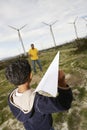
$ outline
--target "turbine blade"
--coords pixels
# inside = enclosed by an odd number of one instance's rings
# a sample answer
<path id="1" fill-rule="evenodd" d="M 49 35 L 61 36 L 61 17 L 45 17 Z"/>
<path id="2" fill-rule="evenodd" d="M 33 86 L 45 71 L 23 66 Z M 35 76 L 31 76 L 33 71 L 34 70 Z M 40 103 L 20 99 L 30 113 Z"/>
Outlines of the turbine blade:
<path id="1" fill-rule="evenodd" d="M 87 19 L 86 18 L 82 18 L 86 21 L 87 23 Z"/>
<path id="2" fill-rule="evenodd" d="M 26 25 L 27 27 L 27 24 L 26 24 L 19 29 L 19 30 L 23 29 Z"/>
<path id="3" fill-rule="evenodd" d="M 18 29 L 12 26 L 8 25 L 9 27 L 15 30 L 19 30 Z"/>
<path id="4" fill-rule="evenodd" d="M 79 16 L 77 16 L 74 21 L 74 23 L 75 23 L 78 17 Z"/>
<path id="5" fill-rule="evenodd" d="M 18 32 L 19 40 L 22 41 L 21 35 L 19 30 Z"/>
<path id="6" fill-rule="evenodd" d="M 73 23 L 67 23 L 70 24 L 75 24 Z"/>
<path id="7" fill-rule="evenodd" d="M 44 22 L 41 22 L 44 24 L 48 26 L 50 26 L 50 25 Z"/>
<path id="8" fill-rule="evenodd" d="M 18 30 L 18 34 L 19 40 L 20 42 L 20 32 Z"/>
<path id="9" fill-rule="evenodd" d="M 56 23 L 57 22 L 59 21 L 57 20 L 50 25 L 52 25 Z"/>

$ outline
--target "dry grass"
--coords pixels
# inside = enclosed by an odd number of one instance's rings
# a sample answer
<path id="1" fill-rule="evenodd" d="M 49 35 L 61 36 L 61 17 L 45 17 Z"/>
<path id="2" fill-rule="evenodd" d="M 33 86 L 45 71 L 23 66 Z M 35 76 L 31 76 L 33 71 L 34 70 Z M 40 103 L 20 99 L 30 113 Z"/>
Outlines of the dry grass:
<path id="1" fill-rule="evenodd" d="M 35 88 L 38 84 L 46 71 L 48 67 L 52 61 L 58 50 L 59 52 L 60 50 L 60 63 L 59 67 L 64 70 L 66 75 L 66 79 L 68 83 L 72 88 L 74 96 L 74 100 L 72 104 L 72 108 L 68 112 L 56 114 L 53 115 L 55 128 L 55 130 L 60 130 L 58 129 L 62 130 L 64 122 L 65 123 L 67 123 L 68 129 L 66 130 L 86 130 L 87 128 L 87 116 L 86 112 L 87 108 L 87 50 L 81 51 L 81 52 L 76 50 L 76 48 L 73 48 L 72 44 L 63 46 L 57 48 L 56 50 L 52 49 L 49 50 L 41 53 L 40 55 L 40 59 L 42 64 L 43 69 L 43 73 L 40 72 L 38 67 L 37 66 L 38 73 L 36 74 L 33 73 L 33 78 L 30 86 Z M 20 130 L 20 126 L 21 126 L 21 130 L 23 129 L 23 126 L 16 120 L 14 118 L 8 107 L 7 99 L 8 95 L 14 88 L 5 78 L 4 73 L 4 69 L 2 70 L 0 70 L 0 130 L 13 130 L 12 128 L 14 125 L 14 130 Z M 80 125 L 78 127 L 78 120 Z M 56 126 L 57 123 L 58 124 L 57 129 Z M 7 125 L 8 123 L 9 121 L 9 125 Z M 76 113 L 77 117 L 75 115 Z M 28 60 L 30 61 L 29 58 Z M 55 125 L 55 121 L 56 123 Z M 58 128 L 59 126 L 59 129 Z"/>

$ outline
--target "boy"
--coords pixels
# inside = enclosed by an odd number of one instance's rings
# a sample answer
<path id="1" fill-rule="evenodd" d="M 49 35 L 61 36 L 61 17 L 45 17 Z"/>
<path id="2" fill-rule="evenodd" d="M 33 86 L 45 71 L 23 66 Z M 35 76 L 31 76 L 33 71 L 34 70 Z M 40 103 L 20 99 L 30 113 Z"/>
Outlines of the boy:
<path id="1" fill-rule="evenodd" d="M 17 86 L 17 88 L 11 92 L 11 93 L 8 98 L 8 102 L 11 110 L 14 115 L 19 121 L 23 122 L 23 124 L 26 130 L 54 130 L 52 127 L 52 118 L 51 114 L 57 112 L 68 110 L 71 106 L 72 98 L 72 92 L 70 87 L 66 84 L 64 72 L 61 69 L 59 72 L 59 79 L 58 83 L 60 87 L 58 89 L 58 96 L 55 98 L 51 97 L 47 97 L 39 94 L 40 93 L 35 93 L 33 89 L 31 88 L 30 87 L 30 83 L 32 78 L 31 73 L 31 67 L 27 60 L 18 60 L 13 63 L 9 65 L 6 69 L 6 78 L 13 84 Z"/>

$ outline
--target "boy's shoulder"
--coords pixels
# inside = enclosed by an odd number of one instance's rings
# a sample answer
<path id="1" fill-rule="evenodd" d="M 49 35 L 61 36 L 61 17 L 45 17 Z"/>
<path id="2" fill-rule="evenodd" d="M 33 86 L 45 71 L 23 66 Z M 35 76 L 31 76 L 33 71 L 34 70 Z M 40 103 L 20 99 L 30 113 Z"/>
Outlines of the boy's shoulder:
<path id="1" fill-rule="evenodd" d="M 18 94 L 18 89 L 16 89 L 12 91 L 9 96 L 9 100 L 10 104 L 11 104 L 15 107 L 19 109 L 25 113 L 26 113 L 30 112 L 33 106 L 35 97 L 34 89 L 30 89 L 21 94 L 19 92 Z"/>

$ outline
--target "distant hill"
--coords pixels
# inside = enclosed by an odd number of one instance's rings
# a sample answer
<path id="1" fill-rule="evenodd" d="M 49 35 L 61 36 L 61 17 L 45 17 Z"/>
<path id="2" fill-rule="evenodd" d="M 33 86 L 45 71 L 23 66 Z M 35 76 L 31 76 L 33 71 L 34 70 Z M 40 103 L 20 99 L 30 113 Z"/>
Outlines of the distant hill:
<path id="1" fill-rule="evenodd" d="M 56 47 L 56 50 L 59 48 L 64 46 L 65 48 L 65 46 L 69 48 L 73 47 L 78 49 L 77 50 L 77 51 L 81 51 L 87 49 L 87 41 L 86 37 L 84 38 L 82 38 L 74 40 L 68 43 L 65 43 Z M 0 61 L 0 70 L 4 68 L 6 66 L 11 62 L 12 62 L 17 59 L 24 58 L 28 58 L 28 54 L 27 56 L 24 56 L 24 54 L 20 54 L 22 55 L 19 55 L 12 57 L 5 58 Z M 52 51 L 50 50 L 54 49 L 54 47 L 52 48 L 46 49 L 39 51 L 41 52 Z"/>

